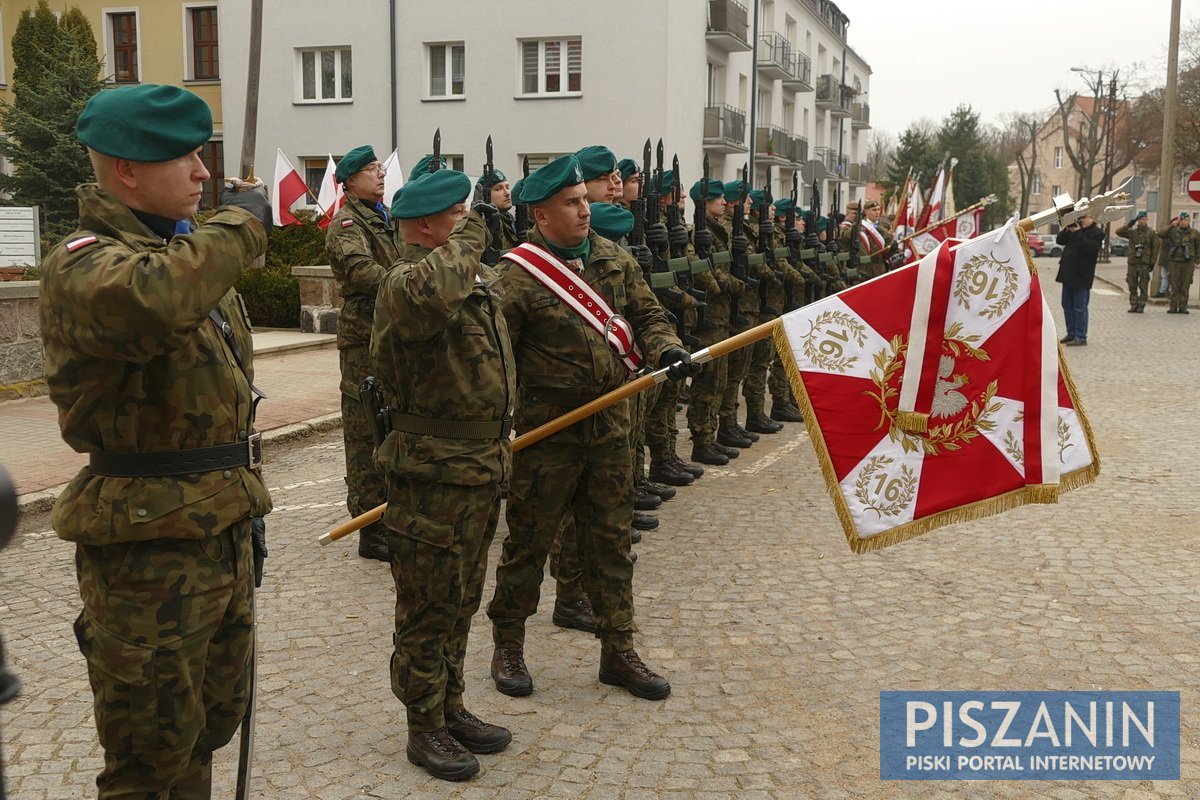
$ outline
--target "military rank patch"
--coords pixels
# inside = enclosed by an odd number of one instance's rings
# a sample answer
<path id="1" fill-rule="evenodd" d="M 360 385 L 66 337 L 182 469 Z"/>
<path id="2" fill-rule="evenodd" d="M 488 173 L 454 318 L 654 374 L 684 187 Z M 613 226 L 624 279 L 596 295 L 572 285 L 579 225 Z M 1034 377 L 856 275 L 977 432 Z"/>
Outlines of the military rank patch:
<path id="1" fill-rule="evenodd" d="M 68 242 L 65 246 L 68 252 L 72 253 L 84 247 L 98 242 L 98 236 L 90 235 Z"/>
<path id="2" fill-rule="evenodd" d="M 342 220 L 344 221 L 341 224 L 343 228 L 351 227 L 354 223 L 353 219 Z"/>

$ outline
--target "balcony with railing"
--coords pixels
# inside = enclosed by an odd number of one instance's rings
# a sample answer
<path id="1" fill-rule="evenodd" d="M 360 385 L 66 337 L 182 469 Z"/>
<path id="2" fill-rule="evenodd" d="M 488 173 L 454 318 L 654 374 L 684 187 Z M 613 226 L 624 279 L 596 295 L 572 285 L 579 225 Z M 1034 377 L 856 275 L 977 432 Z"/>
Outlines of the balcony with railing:
<path id="1" fill-rule="evenodd" d="M 760 35 L 758 50 L 758 68 L 763 76 L 772 79 L 787 79 L 792 77 L 795 61 L 789 40 L 779 33 L 765 32 Z"/>
<path id="2" fill-rule="evenodd" d="M 758 126 L 756 130 L 755 146 L 757 155 L 767 163 L 783 165 L 791 162 L 792 138 L 785 130 L 776 126 Z"/>
<path id="3" fill-rule="evenodd" d="M 706 39 L 727 52 L 744 52 L 752 49 L 749 41 L 747 8 L 736 0 L 709 0 Z"/>
<path id="4" fill-rule="evenodd" d="M 783 86 L 793 91 L 812 91 L 811 61 L 807 55 L 801 52 L 794 52 L 791 76 L 783 78 Z"/>
<path id="5" fill-rule="evenodd" d="M 872 180 L 868 164 L 864 163 L 853 162 L 849 164 L 848 171 L 848 178 L 851 184 L 866 184 Z"/>
<path id="6" fill-rule="evenodd" d="M 714 105 L 705 107 L 703 137 L 703 145 L 706 150 L 723 153 L 747 152 L 746 135 L 746 116 L 744 111 L 728 105 Z"/>
<path id="7" fill-rule="evenodd" d="M 789 160 L 794 164 L 802 164 L 808 160 L 808 156 L 809 148 L 807 139 L 800 136 L 790 136 L 791 148 L 789 154 Z"/>
<path id="8" fill-rule="evenodd" d="M 853 128 L 860 129 L 870 128 L 870 114 L 869 105 L 864 102 L 852 102 L 851 107 L 851 124 Z"/>
<path id="9" fill-rule="evenodd" d="M 819 76 L 816 87 L 816 107 L 820 110 L 825 110 L 836 116 L 844 117 L 850 115 L 853 92 L 850 88 L 842 85 L 834 75 L 829 74 Z"/>
<path id="10" fill-rule="evenodd" d="M 821 147 L 813 149 L 814 159 L 823 162 L 828 174 L 846 178 L 849 167 L 848 157 L 844 156 L 839 156 L 836 148 L 828 147 Z"/>

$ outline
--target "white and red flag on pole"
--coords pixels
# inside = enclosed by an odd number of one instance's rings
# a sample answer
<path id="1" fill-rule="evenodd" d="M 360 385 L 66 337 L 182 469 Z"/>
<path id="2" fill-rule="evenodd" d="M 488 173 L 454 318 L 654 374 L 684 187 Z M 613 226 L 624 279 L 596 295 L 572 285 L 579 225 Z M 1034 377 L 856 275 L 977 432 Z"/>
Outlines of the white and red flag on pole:
<path id="1" fill-rule="evenodd" d="M 332 218 L 345 202 L 344 188 L 336 179 L 336 164 L 330 153 L 317 196 L 317 203 L 323 213 L 318 225 L 323 228 L 327 227 Z"/>
<path id="2" fill-rule="evenodd" d="M 922 229 L 942 218 L 942 210 L 945 194 L 945 169 L 940 167 L 931 187 L 927 202 L 922 209 L 915 229 Z"/>
<path id="3" fill-rule="evenodd" d="M 306 186 L 302 177 L 281 150 L 277 148 L 274 178 L 271 192 L 273 221 L 275 226 L 282 226 L 299 223 L 291 211 L 305 198 Z"/>
<path id="4" fill-rule="evenodd" d="M 1030 257 L 1014 227 L 968 241 L 947 240 L 923 260 L 782 316 L 775 336 L 850 546 L 856 553 L 876 550 L 951 523 L 979 518 L 1024 504 L 1056 502 L 1060 493 L 1092 482 L 1100 469 L 1093 438 L 1060 352 L 1052 319 Z"/>
<path id="5" fill-rule="evenodd" d="M 385 173 L 385 180 L 384 196 L 382 202 L 390 207 L 396 193 L 404 184 L 403 171 L 399 161 L 397 151 L 393 150 L 392 154 L 384 161 L 383 166 Z"/>

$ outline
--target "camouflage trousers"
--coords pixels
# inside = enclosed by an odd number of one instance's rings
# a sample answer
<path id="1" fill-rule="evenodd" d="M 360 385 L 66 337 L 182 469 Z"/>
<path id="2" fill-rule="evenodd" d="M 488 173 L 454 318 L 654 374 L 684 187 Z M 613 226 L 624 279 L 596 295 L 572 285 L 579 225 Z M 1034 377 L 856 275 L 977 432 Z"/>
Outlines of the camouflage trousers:
<path id="1" fill-rule="evenodd" d="M 253 564 L 249 520 L 243 520 L 215 537 L 196 540 L 157 539 L 101 546 L 76 545 L 76 567 L 83 610 L 74 625 L 79 647 L 87 662 L 99 740 L 104 752 L 104 766 L 96 780 L 101 800 L 115 799 L 208 800 L 211 794 L 211 753 L 229 742 L 248 709 L 253 639 Z"/>
<path id="2" fill-rule="evenodd" d="M 710 443 L 714 440 L 717 428 L 719 412 L 728 377 L 728 358 L 721 357 L 705 365 L 700 374 L 692 378 L 687 416 L 688 425 L 692 440 L 695 444 Z M 729 327 L 722 326 L 718 328 L 696 332 L 702 347 L 707 347 L 729 337 Z"/>
<path id="3" fill-rule="evenodd" d="M 1129 291 L 1129 302 L 1131 307 L 1143 307 L 1147 304 L 1149 281 L 1153 267 L 1151 263 L 1138 264 L 1128 263 L 1126 280 Z"/>
<path id="4" fill-rule="evenodd" d="M 631 647 L 635 628 L 632 594 L 633 563 L 630 556 L 633 484 L 628 434 L 629 418 L 626 404 L 615 405 L 515 454 L 506 513 L 508 532 L 497 567 L 495 592 L 487 613 L 493 623 L 493 636 L 496 647 L 523 649 L 526 619 L 537 611 L 546 559 L 565 520 L 574 524 L 576 546 L 585 588 L 595 614 L 597 634 L 605 651 L 621 651 Z M 518 406 L 518 430 L 525 431 L 570 410 L 571 406 L 558 406 L 524 398 Z"/>
<path id="5" fill-rule="evenodd" d="M 386 478 L 374 461 L 374 443 L 371 424 L 359 398 L 358 387 L 373 371 L 367 345 L 359 345 L 339 350 L 341 405 L 346 466 L 347 508 L 351 516 L 358 516 L 386 502 L 387 497 Z"/>
<path id="6" fill-rule="evenodd" d="M 742 382 L 746 379 L 751 361 L 752 346 L 747 346 L 734 351 L 722 358 L 728 362 L 726 383 L 720 400 L 719 419 L 719 424 L 723 426 L 737 423 L 738 417 L 739 393 Z M 757 315 L 747 313 L 751 327 L 757 324 Z"/>
<path id="7" fill-rule="evenodd" d="M 585 598 L 587 594 L 584 588 L 582 568 L 579 562 L 576 531 L 573 517 L 568 517 L 562 524 L 549 554 L 549 570 L 556 583 L 556 601 L 565 604 L 572 604 Z"/>
<path id="8" fill-rule="evenodd" d="M 659 393 L 660 386 L 656 386 L 629 398 L 631 422 L 630 432 L 632 464 L 635 477 L 645 475 L 645 451 L 647 436 L 647 427 L 650 423 L 652 407 Z"/>
<path id="9" fill-rule="evenodd" d="M 480 606 L 489 548 L 498 524 L 500 501 L 499 485 L 466 486 L 422 481 L 392 474 L 384 520 L 387 526 L 391 569 L 396 588 L 394 648 L 389 667 L 393 694 L 405 704 L 410 732 L 427 732 L 443 727 L 445 714 L 462 709 L 464 688 L 463 666 L 472 617 Z"/>
<path id="10" fill-rule="evenodd" d="M 764 413 L 765 399 L 768 390 L 774 404 L 781 405 L 790 400 L 790 387 L 782 361 L 772 339 L 768 338 L 759 341 L 745 348 L 751 351 L 749 368 L 742 389 L 748 413 Z"/>
<path id="11" fill-rule="evenodd" d="M 1186 308 L 1190 292 L 1190 288 L 1193 278 L 1194 268 L 1191 262 L 1172 260 L 1168 262 L 1169 302 L 1172 307 Z"/>
<path id="12" fill-rule="evenodd" d="M 650 453 L 651 464 L 661 464 L 676 455 L 678 433 L 676 408 L 681 388 L 681 382 L 668 380 L 647 393 L 654 395 L 654 401 L 646 417 L 645 430 L 645 440 Z M 707 370 L 711 367 L 706 365 L 703 370 Z"/>

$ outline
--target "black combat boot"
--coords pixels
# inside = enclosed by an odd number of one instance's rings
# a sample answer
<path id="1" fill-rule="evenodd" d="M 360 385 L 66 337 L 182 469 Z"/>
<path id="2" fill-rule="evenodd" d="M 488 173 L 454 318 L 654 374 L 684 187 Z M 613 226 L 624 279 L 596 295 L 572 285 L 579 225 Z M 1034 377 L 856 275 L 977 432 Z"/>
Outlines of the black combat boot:
<path id="1" fill-rule="evenodd" d="M 657 528 L 659 524 L 659 520 L 655 516 L 636 511 L 633 513 L 632 524 L 633 528 L 637 530 L 646 531 L 653 530 Z"/>
<path id="2" fill-rule="evenodd" d="M 725 465 L 729 463 L 729 458 L 715 442 L 708 442 L 694 444 L 690 460 L 705 464 L 716 465 Z"/>
<path id="3" fill-rule="evenodd" d="M 794 423 L 803 422 L 803 418 L 798 408 L 789 402 L 781 404 L 773 404 L 771 415 L 772 419 L 779 422 L 790 422 Z"/>
<path id="4" fill-rule="evenodd" d="M 446 715 L 446 729 L 449 734 L 471 753 L 480 754 L 490 754 L 502 751 L 511 743 L 512 733 L 504 727 L 484 722 L 464 708 Z"/>
<path id="5" fill-rule="evenodd" d="M 728 459 L 732 460 L 737 458 L 741 455 L 739 449 L 722 444 L 719 442 L 715 442 L 714 446 L 717 450 L 725 455 Z"/>
<path id="6" fill-rule="evenodd" d="M 641 532 L 635 527 L 631 527 L 630 540 L 632 544 L 637 544 L 641 542 L 643 537 Z"/>
<path id="7" fill-rule="evenodd" d="M 665 698 L 670 694 L 671 688 L 666 679 L 654 672 L 643 662 L 633 648 L 619 653 L 602 653 L 599 671 L 599 679 L 601 683 L 622 687 L 634 695 L 645 699 L 658 700 Z"/>
<path id="8" fill-rule="evenodd" d="M 556 600 L 552 617 L 553 623 L 558 627 L 574 629 L 594 634 L 596 628 L 593 610 L 588 599 L 584 598 L 577 601 L 565 603 Z"/>
<path id="9" fill-rule="evenodd" d="M 491 675 L 498 691 L 509 696 L 517 697 L 530 695 L 533 690 L 533 683 L 523 658 L 523 649 L 495 648 L 491 664 Z"/>
<path id="10" fill-rule="evenodd" d="M 719 445 L 729 448 L 749 448 L 753 443 L 751 440 L 742 436 L 737 432 L 736 428 L 730 425 L 722 425 L 719 429 L 716 440 Z"/>
<path id="11" fill-rule="evenodd" d="M 672 460 L 661 464 L 651 464 L 649 471 L 650 480 L 671 486 L 687 486 L 694 482 L 695 478 L 694 474 L 678 466 Z"/>
<path id="12" fill-rule="evenodd" d="M 386 527 L 382 521 L 376 521 L 366 526 L 360 530 L 359 538 L 358 555 L 364 558 L 390 562 L 388 542 Z"/>
<path id="13" fill-rule="evenodd" d="M 412 764 L 422 767 L 435 777 L 449 781 L 461 781 L 469 779 L 479 772 L 480 766 L 478 760 L 469 752 L 443 727 L 435 731 L 416 733 L 410 731 L 406 749 L 407 758 Z"/>
<path id="14" fill-rule="evenodd" d="M 766 434 L 772 434 L 777 433 L 784 427 L 782 423 L 777 422 L 771 419 L 765 414 L 761 412 L 756 412 L 748 415 L 746 426 L 747 430 L 751 432 Z"/>
<path id="15" fill-rule="evenodd" d="M 655 494 L 650 493 L 643 486 L 639 485 L 635 482 L 634 501 L 634 509 L 640 511 L 649 511 L 654 510 L 662 506 L 663 500 Z"/>
<path id="16" fill-rule="evenodd" d="M 651 481 L 645 478 L 637 478 L 634 485 L 643 489 L 647 492 L 658 497 L 664 501 L 670 500 L 676 496 L 677 492 L 673 486 L 659 484 Z M 686 476 L 691 479 L 690 473 Z"/>
<path id="17" fill-rule="evenodd" d="M 753 443 L 757 442 L 761 439 L 758 434 L 747 430 L 746 428 L 739 424 L 735 424 L 734 428 L 738 434 L 749 440 Z"/>
<path id="18" fill-rule="evenodd" d="M 678 454 L 675 454 L 669 463 L 678 468 L 689 473 L 696 479 L 702 477 L 704 473 L 704 469 L 697 464 L 691 463 L 682 459 Z"/>

